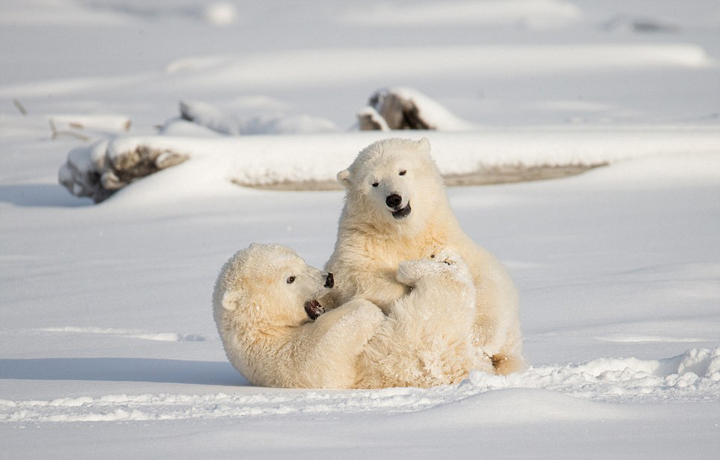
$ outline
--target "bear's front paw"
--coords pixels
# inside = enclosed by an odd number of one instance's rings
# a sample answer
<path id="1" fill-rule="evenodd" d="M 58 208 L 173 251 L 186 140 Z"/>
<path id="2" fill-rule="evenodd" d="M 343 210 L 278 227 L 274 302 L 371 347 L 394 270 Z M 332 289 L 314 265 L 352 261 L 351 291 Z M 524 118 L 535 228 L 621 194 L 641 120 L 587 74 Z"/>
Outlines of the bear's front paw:
<path id="1" fill-rule="evenodd" d="M 413 260 L 411 261 L 404 261 L 399 264 L 395 279 L 400 283 L 411 287 L 415 285 L 416 281 L 422 276 L 422 261 Z"/>
<path id="2" fill-rule="evenodd" d="M 433 259 L 420 259 L 418 260 L 414 260 L 404 261 L 399 264 L 396 276 L 397 281 L 413 288 L 419 280 L 441 272 L 440 265 Z"/>
<path id="3" fill-rule="evenodd" d="M 431 256 L 431 258 L 438 262 L 444 263 L 451 266 L 457 265 L 458 263 L 462 263 L 462 259 L 459 254 L 451 250 L 445 249 Z"/>

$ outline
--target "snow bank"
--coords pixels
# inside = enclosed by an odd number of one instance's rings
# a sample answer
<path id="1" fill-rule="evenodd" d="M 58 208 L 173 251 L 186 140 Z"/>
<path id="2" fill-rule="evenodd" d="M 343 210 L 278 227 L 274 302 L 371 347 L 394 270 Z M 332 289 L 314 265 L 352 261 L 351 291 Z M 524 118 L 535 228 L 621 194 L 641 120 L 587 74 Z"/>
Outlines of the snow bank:
<path id="1" fill-rule="evenodd" d="M 686 401 L 720 401 L 720 348 L 714 349 L 691 349 L 682 355 L 662 360 L 612 359 L 605 358 L 578 365 L 553 366 L 533 368 L 523 373 L 504 376 L 497 376 L 474 372 L 461 386 L 466 385 L 471 387 L 473 391 L 485 391 L 507 388 L 532 388 L 556 391 L 574 396 L 604 401 L 665 401 L 669 400 Z"/>
<path id="2" fill-rule="evenodd" d="M 425 3 L 402 5 L 381 3 L 362 8 L 354 8 L 342 15 L 341 20 L 349 24 L 365 26 L 404 27 L 436 27 L 440 25 L 523 25 L 532 28 L 558 27 L 581 18 L 581 10 L 571 3 L 560 0 L 487 0 L 482 2 L 474 1 L 452 1 L 439 4 Z"/>
<path id="3" fill-rule="evenodd" d="M 144 187 L 148 192 L 166 196 L 182 196 L 192 189 L 194 193 L 203 193 L 203 188 L 214 189 L 219 183 L 230 182 L 247 186 L 257 186 L 289 183 L 334 182 L 337 172 L 347 167 L 362 148 L 379 139 L 399 136 L 392 132 L 362 132 L 324 135 L 192 138 L 167 136 L 123 137 L 72 150 L 60 171 L 60 182 L 75 195 L 104 198 L 98 185 L 109 184 L 112 192 L 142 176 L 131 177 L 130 172 L 145 173 L 154 167 L 156 171 L 190 158 L 182 170 L 172 171 L 162 178 Z M 522 167 L 606 164 L 653 155 L 679 155 L 692 151 L 698 154 L 720 154 L 720 127 L 652 127 L 630 128 L 605 127 L 599 128 L 566 127 L 539 129 L 486 129 L 470 132 L 447 133 L 435 131 L 414 132 L 412 138 L 428 137 L 431 141 L 433 155 L 443 175 L 463 175 L 498 167 Z M 196 183 L 196 187 L 188 187 L 189 182 Z"/>
<path id="4" fill-rule="evenodd" d="M 619 70 L 650 71 L 660 69 L 704 69 L 713 67 L 714 62 L 703 46 L 679 43 L 622 43 L 612 44 L 581 43 L 577 44 L 543 44 L 415 46 L 380 48 L 302 49 L 243 54 L 207 55 L 183 57 L 168 64 L 165 73 L 149 71 L 100 77 L 81 77 L 18 82 L 0 87 L 0 98 L 41 98 L 51 93 L 55 97 L 84 94 L 91 92 L 121 91 L 155 98 L 161 94 L 174 96 L 212 90 L 234 95 L 239 92 L 306 91 L 310 88 L 336 94 L 334 90 L 345 85 L 377 85 L 387 81 L 414 82 L 424 80 L 421 84 L 435 85 L 465 77 L 477 82 L 487 79 L 525 79 L 539 76 L 560 75 L 564 78 L 580 75 L 609 75 Z"/>
<path id="5" fill-rule="evenodd" d="M 720 348 L 712 349 L 691 349 L 682 355 L 662 360 L 616 359 L 603 358 L 579 365 L 572 364 L 532 368 L 522 373 L 500 376 L 475 372 L 459 385 L 437 387 L 428 389 L 410 388 L 396 388 L 368 391 L 295 391 L 269 390 L 248 395 L 234 392 L 197 395 L 176 394 L 109 395 L 97 397 L 79 397 L 48 400 L 0 401 L 0 422 L 105 422 L 128 421 L 279 417 L 294 414 L 408 413 L 440 408 L 451 412 L 455 421 L 467 411 L 453 404 L 463 402 L 472 419 L 483 419 L 481 413 L 487 411 L 493 414 L 492 422 L 497 423 L 510 416 L 513 422 L 541 410 L 544 417 L 568 419 L 603 418 L 608 412 L 596 409 L 586 413 L 577 410 L 584 403 L 563 398 L 561 394 L 581 399 L 601 402 L 720 401 Z M 480 395 L 500 389 L 529 390 L 545 390 L 541 397 L 527 391 L 513 393 L 511 407 L 507 398 L 502 398 L 501 410 L 493 410 L 493 398 L 477 399 Z M 486 410 L 478 411 L 477 404 Z"/>
<path id="6" fill-rule="evenodd" d="M 234 92 L 243 89 L 255 91 L 261 90 L 294 88 L 299 91 L 304 89 L 353 84 L 366 85 L 370 82 L 415 81 L 420 77 L 442 82 L 465 74 L 475 81 L 485 78 L 531 77 L 541 75 L 560 75 L 592 72 L 606 74 L 620 69 L 705 68 L 712 66 L 713 62 L 703 47 L 692 44 L 602 44 L 585 43 L 579 44 L 438 46 L 379 48 L 314 49 L 269 52 L 255 55 L 239 55 L 184 57 L 177 63 L 170 63 L 167 68 L 174 69 L 180 66 L 186 69 L 195 68 L 175 75 L 158 87 L 158 91 L 171 90 L 177 94 L 200 88 L 232 88 Z M 39 82 L 33 85 L 18 85 L 0 88 L 0 96 L 21 97 L 25 94 L 37 94 L 48 86 Z"/>

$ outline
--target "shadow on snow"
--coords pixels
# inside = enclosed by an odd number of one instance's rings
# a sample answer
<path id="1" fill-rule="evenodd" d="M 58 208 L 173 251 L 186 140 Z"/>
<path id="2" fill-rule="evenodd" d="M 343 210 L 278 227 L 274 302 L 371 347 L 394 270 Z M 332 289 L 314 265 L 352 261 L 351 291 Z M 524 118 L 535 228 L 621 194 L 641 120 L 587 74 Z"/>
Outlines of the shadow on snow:
<path id="1" fill-rule="evenodd" d="M 0 202 L 6 202 L 21 207 L 82 207 L 94 204 L 90 198 L 78 198 L 71 195 L 62 186 L 54 184 L 13 184 L 11 185 L 0 185 Z"/>
<path id="2" fill-rule="evenodd" d="M 88 381 L 168 383 L 183 384 L 241 386 L 249 384 L 228 362 L 190 361 L 167 359 L 128 358 L 45 358 L 43 359 L 0 359 L 0 380 L 65 380 Z"/>

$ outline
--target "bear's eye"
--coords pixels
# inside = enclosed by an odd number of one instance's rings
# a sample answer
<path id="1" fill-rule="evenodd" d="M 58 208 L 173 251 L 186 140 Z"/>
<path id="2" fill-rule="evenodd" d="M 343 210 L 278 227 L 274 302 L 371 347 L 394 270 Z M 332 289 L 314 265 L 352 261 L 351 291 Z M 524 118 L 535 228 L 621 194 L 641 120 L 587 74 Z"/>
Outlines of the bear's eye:
<path id="1" fill-rule="evenodd" d="M 378 187 L 379 185 L 379 183 L 378 182 L 374 182 L 372 185 L 372 187 Z"/>
<path id="2" fill-rule="evenodd" d="M 296 277 L 295 276 L 291 276 L 289 277 L 288 277 L 286 281 L 288 283 L 286 284 L 291 284 L 295 281 Z"/>
<path id="3" fill-rule="evenodd" d="M 400 176 L 404 176 L 407 172 L 406 170 L 401 170 L 399 173 Z"/>

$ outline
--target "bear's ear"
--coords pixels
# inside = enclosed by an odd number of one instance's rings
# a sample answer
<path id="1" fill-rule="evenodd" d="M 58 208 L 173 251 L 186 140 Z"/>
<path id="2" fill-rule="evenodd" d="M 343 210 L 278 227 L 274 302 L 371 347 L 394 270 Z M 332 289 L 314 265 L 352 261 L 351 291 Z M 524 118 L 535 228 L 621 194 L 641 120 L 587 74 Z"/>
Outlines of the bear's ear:
<path id="1" fill-rule="evenodd" d="M 226 291 L 223 296 L 221 303 L 224 309 L 229 311 L 233 311 L 237 309 L 239 305 L 239 301 L 242 296 L 242 290 L 234 290 L 232 291 Z"/>
<path id="2" fill-rule="evenodd" d="M 420 149 L 421 150 L 429 154 L 431 149 L 431 145 L 429 139 L 425 137 L 424 137 L 418 141 L 418 145 Z"/>
<path id="3" fill-rule="evenodd" d="M 339 172 L 336 177 L 338 182 L 345 188 L 349 188 L 350 184 L 350 170 L 346 169 Z"/>

